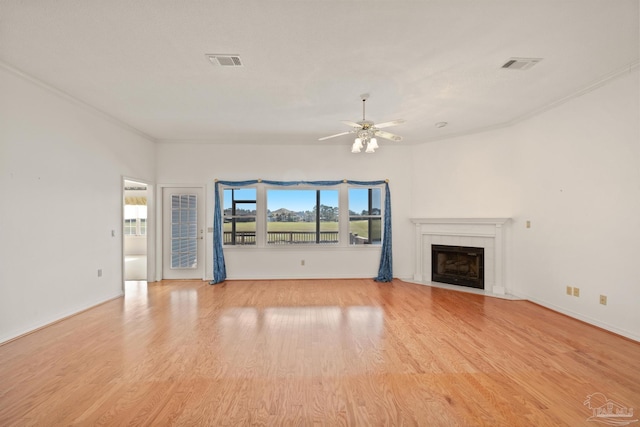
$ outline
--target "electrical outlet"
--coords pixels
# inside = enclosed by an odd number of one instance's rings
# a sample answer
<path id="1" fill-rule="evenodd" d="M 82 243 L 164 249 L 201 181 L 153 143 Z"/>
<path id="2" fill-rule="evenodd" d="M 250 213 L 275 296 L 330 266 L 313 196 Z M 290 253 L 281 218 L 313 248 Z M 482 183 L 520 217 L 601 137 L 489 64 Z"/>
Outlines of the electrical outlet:
<path id="1" fill-rule="evenodd" d="M 102 277 L 102 269 L 98 269 L 97 271 L 97 275 L 98 277 Z"/>
<path id="2" fill-rule="evenodd" d="M 572 295 L 573 293 L 573 288 L 571 286 L 567 286 L 566 289 L 566 294 L 568 295 Z"/>
<path id="3" fill-rule="evenodd" d="M 573 296 L 578 297 L 580 296 L 580 289 L 576 287 L 574 287 L 573 290 Z"/>
<path id="4" fill-rule="evenodd" d="M 305 261 L 303 258 L 301 261 L 301 265 L 300 263 L 301 266 L 305 266 Z"/>
<path id="5" fill-rule="evenodd" d="M 607 305 L 607 296 L 605 295 L 600 295 L 600 299 L 599 300 L 600 304 L 605 305 Z"/>

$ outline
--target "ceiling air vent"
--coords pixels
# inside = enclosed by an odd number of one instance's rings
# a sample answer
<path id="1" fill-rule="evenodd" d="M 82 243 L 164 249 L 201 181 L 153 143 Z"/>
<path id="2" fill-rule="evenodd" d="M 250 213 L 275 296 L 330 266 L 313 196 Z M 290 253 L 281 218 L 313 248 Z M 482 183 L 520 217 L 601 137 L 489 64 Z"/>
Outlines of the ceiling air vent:
<path id="1" fill-rule="evenodd" d="M 502 67 L 502 68 L 514 70 L 526 70 L 532 67 L 542 60 L 542 58 L 510 58 Z"/>
<path id="2" fill-rule="evenodd" d="M 228 67 L 242 67 L 243 65 L 241 59 L 239 55 L 219 54 L 206 54 L 206 56 L 212 64 L 217 66 Z"/>

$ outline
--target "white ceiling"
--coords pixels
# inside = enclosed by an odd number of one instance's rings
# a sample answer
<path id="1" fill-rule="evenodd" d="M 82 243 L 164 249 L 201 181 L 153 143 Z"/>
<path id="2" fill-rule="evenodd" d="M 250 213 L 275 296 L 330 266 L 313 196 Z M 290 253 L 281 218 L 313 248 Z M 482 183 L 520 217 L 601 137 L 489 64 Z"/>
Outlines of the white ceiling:
<path id="1" fill-rule="evenodd" d="M 585 91 L 639 63 L 639 0 L 448 0 L 432 1 L 336 0 L 247 1 L 193 0 L 0 0 L 0 59 L 5 65 L 32 77 L 90 105 L 156 140 L 320 144 L 350 144 L 352 137 L 344 136 L 320 143 L 316 139 L 350 129 L 338 121 L 362 119 L 361 93 L 370 93 L 366 118 L 378 122 L 402 118 L 408 123 L 388 130 L 406 138 L 401 144 L 414 144 L 507 125 Z M 208 53 L 239 54 L 245 66 L 234 68 L 214 67 L 204 55 Z M 512 57 L 544 58 L 539 64 L 526 71 L 502 70 L 501 66 Z M 448 127 L 438 129 L 435 122 L 448 121 Z"/>

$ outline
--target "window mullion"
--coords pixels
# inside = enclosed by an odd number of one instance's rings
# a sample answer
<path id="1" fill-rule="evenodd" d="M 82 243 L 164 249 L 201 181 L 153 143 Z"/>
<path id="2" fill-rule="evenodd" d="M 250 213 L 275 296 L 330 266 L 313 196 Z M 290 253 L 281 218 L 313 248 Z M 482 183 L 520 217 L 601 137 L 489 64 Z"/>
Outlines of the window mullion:
<path id="1" fill-rule="evenodd" d="M 258 185 L 256 189 L 256 246 L 262 248 L 266 246 L 268 240 L 267 235 L 267 211 L 266 190 L 264 185 Z"/>
<path id="2" fill-rule="evenodd" d="M 349 186 L 341 186 L 339 190 L 339 245 L 347 247 L 350 245 L 350 241 L 349 237 L 350 227 L 349 199 L 348 193 Z"/>
<path id="3" fill-rule="evenodd" d="M 250 193 L 255 189 L 233 188 L 228 187 L 223 188 L 221 201 L 223 212 L 223 245 L 235 246 L 256 245 L 257 238 L 255 226 L 256 222 L 257 207 L 256 196 Z M 227 238 L 229 241 L 225 243 Z"/>
<path id="4" fill-rule="evenodd" d="M 368 190 L 368 215 L 369 215 L 367 220 L 368 232 L 368 243 L 371 244 L 372 242 L 372 233 L 373 231 L 371 214 L 372 216 L 372 199 L 373 191 L 370 187 Z"/>
<path id="5" fill-rule="evenodd" d="M 320 223 L 321 217 L 320 212 L 321 208 L 320 203 L 320 190 L 316 190 L 316 244 L 320 244 Z"/>
<path id="6" fill-rule="evenodd" d="M 231 217 L 231 243 L 232 245 L 236 245 L 237 241 L 236 242 L 237 221 L 236 212 L 235 189 L 231 189 L 232 204 Z"/>

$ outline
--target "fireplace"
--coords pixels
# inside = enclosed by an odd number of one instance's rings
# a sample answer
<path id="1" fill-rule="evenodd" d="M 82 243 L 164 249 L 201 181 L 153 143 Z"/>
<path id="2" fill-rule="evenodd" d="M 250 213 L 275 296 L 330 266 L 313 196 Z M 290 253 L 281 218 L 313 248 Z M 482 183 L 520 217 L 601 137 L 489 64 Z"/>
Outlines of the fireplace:
<path id="1" fill-rule="evenodd" d="M 508 248 L 512 227 L 510 218 L 412 218 L 415 228 L 415 267 L 413 280 L 423 284 L 436 283 L 432 279 L 432 245 L 446 245 L 462 247 L 484 248 L 483 279 L 482 286 L 473 290 L 480 291 L 486 295 L 503 295 L 511 293 L 511 289 L 508 278 L 510 261 Z"/>
<path id="2" fill-rule="evenodd" d="M 432 245 L 432 282 L 438 282 L 464 286 L 481 289 L 484 289 L 484 248 L 474 247 L 442 245 Z"/>

